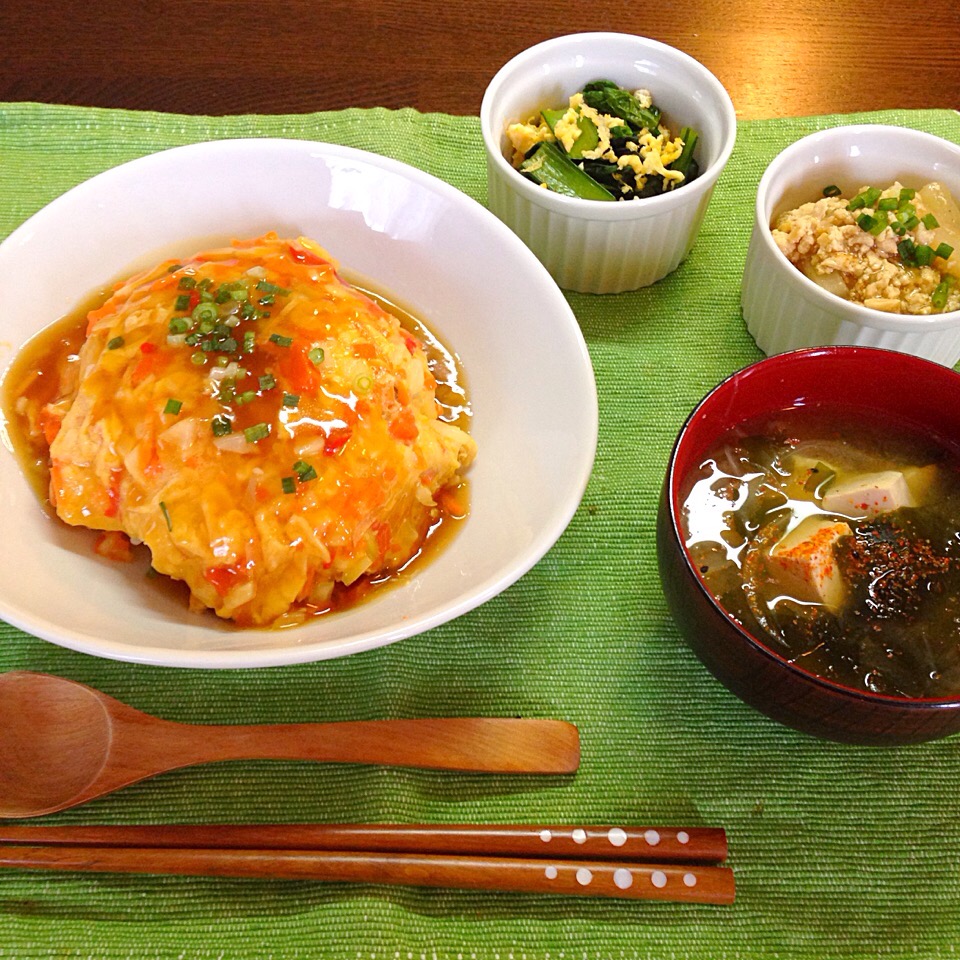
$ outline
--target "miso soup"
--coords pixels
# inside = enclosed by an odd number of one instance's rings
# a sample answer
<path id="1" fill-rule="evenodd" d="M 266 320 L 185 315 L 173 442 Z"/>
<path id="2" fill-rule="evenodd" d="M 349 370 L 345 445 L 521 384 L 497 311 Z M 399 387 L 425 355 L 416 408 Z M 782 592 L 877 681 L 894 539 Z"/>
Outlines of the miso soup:
<path id="1" fill-rule="evenodd" d="M 726 436 L 704 459 L 696 474 L 686 479 L 682 521 L 688 551 L 707 585 L 724 609 L 770 649 L 808 671 L 844 685 L 884 695 L 908 698 L 952 698 L 960 696 L 960 454 L 945 443 L 912 433 L 907 424 L 872 424 L 848 410 L 799 408 L 744 425 Z"/>

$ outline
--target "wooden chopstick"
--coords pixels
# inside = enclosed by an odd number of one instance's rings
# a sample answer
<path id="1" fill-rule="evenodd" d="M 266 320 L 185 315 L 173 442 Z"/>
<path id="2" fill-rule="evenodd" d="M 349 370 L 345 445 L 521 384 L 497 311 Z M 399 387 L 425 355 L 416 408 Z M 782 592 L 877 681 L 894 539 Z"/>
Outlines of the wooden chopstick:
<path id="1" fill-rule="evenodd" d="M 260 825 L 190 825 L 43 827 L 8 825 L 0 827 L 0 867 L 30 869 L 353 882 L 716 904 L 732 903 L 736 890 L 731 869 L 701 861 L 723 861 L 727 851 L 724 831 L 714 828 L 433 825 L 427 824 L 264 824 Z"/>
<path id="2" fill-rule="evenodd" d="M 111 847 L 80 845 L 0 845 L 0 867 L 95 872 L 308 880 L 418 886 L 716 904 L 732 903 L 735 894 L 733 873 L 728 867 L 605 861 L 374 852 L 150 847 Z"/>
<path id="3" fill-rule="evenodd" d="M 609 860 L 633 860 L 670 863 L 723 862 L 727 855 L 727 841 L 723 829 L 706 827 L 529 825 L 411 824 L 207 824 L 60 826 L 0 825 L 0 843 L 5 844 L 274 849 L 462 854 Z"/>

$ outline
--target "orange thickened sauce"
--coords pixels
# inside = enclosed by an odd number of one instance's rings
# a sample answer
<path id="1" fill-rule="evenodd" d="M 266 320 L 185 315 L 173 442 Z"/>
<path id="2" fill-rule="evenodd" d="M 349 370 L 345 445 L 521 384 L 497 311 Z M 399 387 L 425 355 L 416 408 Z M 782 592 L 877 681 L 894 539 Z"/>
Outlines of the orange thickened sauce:
<path id="1" fill-rule="evenodd" d="M 12 442 L 38 495 L 63 522 L 100 531 L 96 552 L 121 561 L 147 546 L 153 571 L 188 585 L 191 606 L 247 626 L 286 626 L 349 606 L 431 563 L 468 513 L 467 469 L 476 452 L 468 431 L 471 413 L 460 360 L 419 318 L 366 285 L 343 282 L 336 264 L 314 241 L 265 236 L 160 264 L 100 293 L 26 344 L 5 377 L 3 401 Z"/>

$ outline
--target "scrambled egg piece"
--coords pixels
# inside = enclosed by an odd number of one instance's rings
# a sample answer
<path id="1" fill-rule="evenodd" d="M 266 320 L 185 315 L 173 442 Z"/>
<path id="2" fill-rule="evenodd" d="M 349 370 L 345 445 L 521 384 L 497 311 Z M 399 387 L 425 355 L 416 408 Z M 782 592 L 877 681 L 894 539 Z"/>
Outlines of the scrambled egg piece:
<path id="1" fill-rule="evenodd" d="M 556 137 L 546 122 L 541 119 L 534 118 L 526 123 L 516 123 L 508 125 L 506 132 L 513 151 L 511 162 L 513 166 L 519 167 L 528 151 L 538 143 L 545 141 L 555 141 Z"/>
<path id="2" fill-rule="evenodd" d="M 327 605 L 336 585 L 395 570 L 416 554 L 439 515 L 438 501 L 475 456 L 475 443 L 461 428 L 439 419 L 434 380 L 421 343 L 375 302 L 337 277 L 336 264 L 312 240 L 284 240 L 272 234 L 152 268 L 121 284 L 102 307 L 89 313 L 76 390 L 44 412 L 59 425 L 50 447 L 52 505 L 66 523 L 122 533 L 150 548 L 154 569 L 188 584 L 194 605 L 243 624 L 271 624 L 297 610 Z"/>
<path id="3" fill-rule="evenodd" d="M 936 311 L 932 296 L 956 260 L 956 250 L 948 263 L 938 257 L 930 265 L 910 266 L 903 264 L 898 247 L 900 237 L 888 226 L 876 235 L 860 227 L 857 219 L 865 213 L 874 215 L 876 207 L 848 210 L 848 197 L 824 197 L 782 214 L 773 225 L 773 238 L 784 255 L 807 276 L 834 294 L 874 309 L 895 313 L 927 315 Z M 919 223 L 904 234 L 916 243 L 937 246 L 940 230 Z M 942 312 L 960 309 L 960 284 L 952 283 Z M 919 191 L 914 200 L 918 222 L 928 213 L 923 201 L 924 193 Z M 898 197 L 903 186 L 895 183 L 880 194 L 880 199 Z"/>

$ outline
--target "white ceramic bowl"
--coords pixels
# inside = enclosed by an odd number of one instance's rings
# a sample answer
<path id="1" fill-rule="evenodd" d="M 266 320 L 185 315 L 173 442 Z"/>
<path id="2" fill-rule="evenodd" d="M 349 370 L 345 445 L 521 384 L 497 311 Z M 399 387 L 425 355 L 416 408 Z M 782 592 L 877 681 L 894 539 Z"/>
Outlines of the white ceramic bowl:
<path id="1" fill-rule="evenodd" d="M 648 286 L 676 269 L 695 242 L 715 184 L 732 151 L 736 132 L 736 116 L 730 97 L 715 76 L 690 56 L 655 40 L 629 34 L 583 33 L 547 40 L 518 54 L 498 71 L 486 89 L 480 110 L 481 128 L 487 156 L 489 208 L 524 240 L 563 288 L 590 293 L 614 293 Z M 627 202 L 607 203 L 568 197 L 545 190 L 519 174 L 507 160 L 507 124 L 527 121 L 539 108 L 563 106 L 585 83 L 606 78 L 628 89 L 648 88 L 674 135 L 686 124 L 700 132 L 695 154 L 700 166 L 700 177 L 681 188 L 660 196 Z"/>
<path id="2" fill-rule="evenodd" d="M 597 402 L 592 368 L 582 335 L 563 294 L 529 250 L 496 218 L 462 192 L 422 172 L 383 157 L 328 144 L 264 139 L 211 142 L 166 151 L 117 167 L 78 186 L 40 211 L 0 245 L 0 371 L 30 336 L 77 305 L 99 285 L 167 255 L 194 252 L 211 242 L 266 233 L 313 236 L 339 260 L 347 275 L 362 278 L 423 318 L 461 358 L 471 399 L 478 456 L 470 471 L 472 513 L 453 540 L 414 576 L 350 610 L 285 630 L 237 629 L 211 615 L 191 616 L 182 600 L 144 580 L 145 563 L 118 565 L 93 554 L 91 533 L 59 523 L 45 514 L 10 449 L 0 449 L 0 617 L 34 634 L 76 650 L 116 659 L 185 667 L 256 667 L 319 660 L 373 648 L 446 622 L 493 597 L 531 568 L 555 542 L 575 511 L 592 468 L 597 432 Z"/>
<path id="3" fill-rule="evenodd" d="M 960 197 L 960 146 L 911 128 L 866 124 L 836 127 L 812 134 L 788 146 L 769 164 L 758 185 L 754 223 L 744 270 L 741 298 L 744 319 L 759 348 L 769 355 L 817 345 L 856 345 L 878 347 L 908 353 L 953 367 L 960 359 L 960 311 L 926 316 L 891 314 L 845 300 L 826 291 L 790 263 L 774 242 L 770 226 L 780 214 L 821 196 L 824 186 L 835 184 L 849 197 L 868 184 L 885 187 L 897 180 L 914 189 L 934 180 L 944 183 L 956 199 Z"/>

